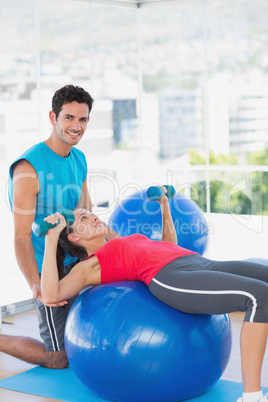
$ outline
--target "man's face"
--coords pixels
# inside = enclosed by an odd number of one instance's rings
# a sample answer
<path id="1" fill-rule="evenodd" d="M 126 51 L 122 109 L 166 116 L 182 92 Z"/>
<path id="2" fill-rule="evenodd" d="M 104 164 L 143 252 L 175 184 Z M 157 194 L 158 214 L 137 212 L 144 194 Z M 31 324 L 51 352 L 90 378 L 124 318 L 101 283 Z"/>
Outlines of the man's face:
<path id="1" fill-rule="evenodd" d="M 54 121 L 52 121 L 53 126 L 54 125 L 57 137 L 66 144 L 73 146 L 78 144 L 84 133 L 87 127 L 89 119 L 89 110 L 88 105 L 83 103 L 71 102 L 62 106 L 62 109 L 59 114 L 57 120 L 55 120 L 55 113 L 54 116 Z"/>

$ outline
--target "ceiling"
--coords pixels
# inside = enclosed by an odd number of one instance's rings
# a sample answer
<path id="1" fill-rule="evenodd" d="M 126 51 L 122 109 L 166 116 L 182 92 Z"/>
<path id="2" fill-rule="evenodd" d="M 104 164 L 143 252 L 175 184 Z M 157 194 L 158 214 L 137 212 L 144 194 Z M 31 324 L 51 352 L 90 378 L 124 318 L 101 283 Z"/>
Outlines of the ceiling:
<path id="1" fill-rule="evenodd" d="M 137 8 L 138 7 L 158 5 L 168 5 L 176 3 L 183 3 L 188 2 L 193 0 L 141 0 L 81 0 L 94 3 L 98 3 L 114 5 L 129 7 L 133 7 Z"/>

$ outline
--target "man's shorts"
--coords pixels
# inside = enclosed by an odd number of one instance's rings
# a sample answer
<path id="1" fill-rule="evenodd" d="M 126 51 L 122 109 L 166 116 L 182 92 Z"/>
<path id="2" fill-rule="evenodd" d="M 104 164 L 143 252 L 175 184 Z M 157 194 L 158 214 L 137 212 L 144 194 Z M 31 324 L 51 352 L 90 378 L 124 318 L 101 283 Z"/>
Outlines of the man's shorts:
<path id="1" fill-rule="evenodd" d="M 60 351 L 64 350 L 64 334 L 65 326 L 68 314 L 72 306 L 78 295 L 77 295 L 67 301 L 69 303 L 61 307 L 48 307 L 41 303 L 38 299 L 34 299 L 37 311 L 38 316 L 39 326 L 40 335 L 44 343 L 45 350 L 50 351 Z M 79 261 L 78 261 L 66 266 L 64 269 L 65 276 Z"/>

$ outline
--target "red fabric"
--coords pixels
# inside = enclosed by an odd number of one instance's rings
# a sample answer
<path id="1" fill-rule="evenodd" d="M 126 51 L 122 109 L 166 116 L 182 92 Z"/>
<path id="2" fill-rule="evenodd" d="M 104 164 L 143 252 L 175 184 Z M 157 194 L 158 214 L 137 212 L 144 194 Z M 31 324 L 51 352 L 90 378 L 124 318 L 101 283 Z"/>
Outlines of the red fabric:
<path id="1" fill-rule="evenodd" d="M 169 242 L 158 241 L 154 241 L 141 234 L 135 234 L 129 236 L 111 240 L 95 252 L 94 254 L 99 260 L 101 268 L 101 283 L 105 283 L 117 281 L 132 280 L 138 280 L 144 282 L 148 285 L 161 268 L 177 258 L 187 255 L 196 253 Z"/>

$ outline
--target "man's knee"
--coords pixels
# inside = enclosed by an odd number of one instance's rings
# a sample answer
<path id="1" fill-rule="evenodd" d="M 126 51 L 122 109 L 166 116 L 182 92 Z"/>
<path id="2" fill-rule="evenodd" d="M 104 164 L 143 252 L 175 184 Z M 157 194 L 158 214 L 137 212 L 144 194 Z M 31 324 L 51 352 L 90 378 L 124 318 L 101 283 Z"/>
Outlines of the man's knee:
<path id="1" fill-rule="evenodd" d="M 45 366 L 46 368 L 61 369 L 67 368 L 69 364 L 65 351 L 53 352 L 46 351 L 47 359 Z"/>

